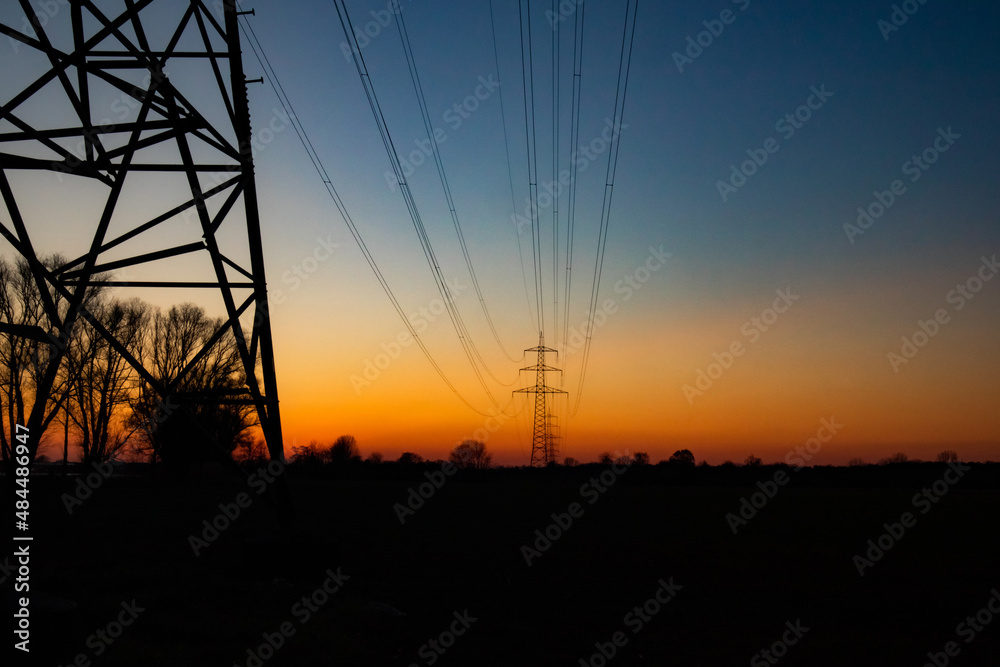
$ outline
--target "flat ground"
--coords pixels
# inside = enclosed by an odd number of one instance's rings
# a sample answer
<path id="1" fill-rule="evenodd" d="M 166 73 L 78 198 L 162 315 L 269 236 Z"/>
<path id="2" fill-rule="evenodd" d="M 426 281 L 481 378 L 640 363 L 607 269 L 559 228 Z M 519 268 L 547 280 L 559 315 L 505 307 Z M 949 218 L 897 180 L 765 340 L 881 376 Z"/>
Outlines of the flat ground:
<path id="1" fill-rule="evenodd" d="M 914 493 L 942 478 L 945 467 L 924 464 L 899 471 L 800 470 L 734 535 L 725 517 L 775 475 L 776 468 L 696 470 L 684 476 L 662 466 L 629 469 L 602 493 L 587 481 L 610 469 L 596 466 L 556 470 L 513 470 L 450 478 L 402 525 L 394 510 L 433 468 L 388 468 L 333 477 L 291 472 L 298 523 L 309 537 L 276 534 L 275 511 L 265 496 L 229 472 L 178 480 L 156 476 L 112 477 L 69 515 L 60 496 L 75 489 L 76 479 L 32 478 L 32 590 L 75 601 L 74 613 L 33 612 L 33 664 L 76 664 L 149 666 L 258 665 L 251 656 L 271 633 L 291 630 L 266 665 L 557 665 L 604 664 L 598 650 L 621 632 L 611 665 L 766 665 L 758 653 L 782 638 L 787 622 L 807 629 L 779 662 L 783 665 L 923 665 L 950 641 L 956 642 L 955 666 L 996 665 L 1000 650 L 1000 616 L 977 632 L 958 625 L 984 608 L 1000 582 L 1000 466 L 976 466 L 935 503 L 913 504 Z M 243 491 L 254 501 L 196 557 L 189 539 Z M 915 521 L 861 577 L 853 560 L 907 511 Z M 521 550 L 576 501 L 582 511 L 529 566 Z M 295 603 L 321 587 L 328 569 L 340 568 L 344 586 L 312 611 Z M 111 644 L 91 635 L 112 623 L 131 600 L 144 610 Z M 477 620 L 441 654 L 427 643 L 440 637 L 464 611 Z M 681 587 L 669 602 L 645 617 L 627 615 L 671 581 Z"/>

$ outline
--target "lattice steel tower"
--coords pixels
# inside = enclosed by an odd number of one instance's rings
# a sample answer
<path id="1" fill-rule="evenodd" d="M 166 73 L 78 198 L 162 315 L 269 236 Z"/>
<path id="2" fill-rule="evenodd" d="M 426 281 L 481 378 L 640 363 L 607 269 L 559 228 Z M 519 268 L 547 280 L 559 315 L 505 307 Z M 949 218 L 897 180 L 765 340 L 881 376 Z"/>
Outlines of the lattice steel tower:
<path id="1" fill-rule="evenodd" d="M 550 352 L 558 354 L 557 350 L 545 347 L 543 332 L 539 333 L 539 343 L 537 347 L 525 349 L 525 352 L 537 352 L 537 363 L 533 366 L 522 368 L 521 371 L 534 371 L 536 375 L 535 385 L 514 391 L 513 393 L 524 393 L 535 394 L 532 446 L 530 466 L 542 466 L 556 462 L 557 454 L 555 443 L 555 437 L 552 433 L 552 416 L 548 411 L 546 406 L 548 394 L 563 394 L 568 393 L 563 390 L 547 386 L 545 382 L 545 373 L 550 371 L 555 372 L 562 372 L 557 368 L 545 365 L 545 353 Z"/>
<path id="2" fill-rule="evenodd" d="M 252 150 L 252 131 L 241 52 L 236 0 L 225 0 L 221 17 L 204 0 L 124 0 L 119 14 L 109 16 L 88 0 L 72 0 L 56 5 L 56 15 L 43 16 L 26 0 L 20 3 L 24 21 L 0 26 L 15 54 L 3 55 L 7 90 L 0 90 L 0 233 L 27 262 L 44 303 L 46 317 L 37 327 L 0 322 L 0 332 L 50 343 L 50 362 L 38 383 L 28 427 L 37 434 L 74 324 L 94 327 L 161 397 L 211 403 L 241 403 L 255 408 L 272 459 L 284 457 Z M 214 296 L 225 306 L 224 324 L 168 386 L 159 380 L 84 306 L 85 291 L 100 273 L 125 270 L 104 285 L 115 287 L 162 288 Z M 185 374 L 230 331 L 234 334 L 247 386 L 225 395 L 178 396 L 174 390 Z M 62 266 L 46 267 L 36 252 L 40 236 L 70 257 Z M 52 217 L 38 213 L 48 200 L 73 202 L 56 229 Z M 49 294 L 65 300 L 59 308 Z"/>

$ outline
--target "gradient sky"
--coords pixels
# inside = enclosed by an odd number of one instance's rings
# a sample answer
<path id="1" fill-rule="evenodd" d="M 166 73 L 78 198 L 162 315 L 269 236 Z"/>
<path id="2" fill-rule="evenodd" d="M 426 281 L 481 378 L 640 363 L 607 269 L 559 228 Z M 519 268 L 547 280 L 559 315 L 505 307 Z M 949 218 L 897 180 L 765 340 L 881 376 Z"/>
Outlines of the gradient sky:
<path id="1" fill-rule="evenodd" d="M 547 361 L 564 369 L 569 398 L 556 403 L 563 455 L 588 461 L 604 450 L 647 450 L 655 462 L 682 447 L 713 463 L 754 454 L 775 462 L 816 434 L 824 418 L 843 425 L 811 462 L 840 464 L 857 455 L 871 462 L 900 450 L 925 460 L 948 448 L 969 459 L 997 459 L 1000 279 L 975 284 L 985 258 L 1000 257 L 995 170 L 1000 141 L 995 34 L 1000 8 L 990 3 L 927 1 L 895 31 L 883 33 L 893 2 L 720 1 L 670 2 L 640 2 L 601 291 L 615 311 L 596 331 L 579 409 L 573 414 L 583 355 L 575 348 Z M 405 329 L 328 198 L 268 84 L 249 88 L 255 129 L 278 128 L 262 139 L 256 163 L 286 448 L 353 433 L 363 450 L 395 458 L 404 450 L 438 458 L 489 422 L 456 399 L 415 345 L 407 346 L 364 387 L 355 381 Z M 447 135 L 440 150 L 477 275 L 503 345 L 512 353 L 537 344 L 529 233 L 514 226 L 499 94 L 493 91 L 460 125 L 447 113 L 486 80 L 501 80 L 517 212 L 523 214 L 528 191 L 517 4 L 495 1 L 499 74 L 494 62 L 488 1 L 403 0 L 403 10 L 432 121 Z M 340 194 L 404 309 L 415 314 L 439 298 L 402 198 L 384 178 L 390 167 L 353 63 L 342 53 L 343 36 L 333 2 L 256 1 L 250 21 Z M 528 463 L 531 408 L 521 394 L 511 402 L 510 391 L 532 379 L 517 370 L 535 359 L 510 362 L 492 339 L 469 278 L 433 164 L 428 160 L 411 175 L 412 190 L 445 275 L 461 286 L 456 302 L 482 355 L 498 379 L 489 388 L 512 416 L 487 436 L 498 463 Z M 580 141 L 589 144 L 612 115 L 625 2 L 586 3 Z M 362 50 L 396 147 L 408 154 L 425 135 L 395 24 L 388 24 Z M 579 174 L 571 324 L 582 330 L 592 283 L 607 154 Z M 532 2 L 540 179 L 551 176 L 551 38 L 546 2 Z M 481 412 L 491 405 L 465 358 L 447 314 L 428 322 L 421 338 L 462 395 Z M 562 23 L 561 169 L 568 163 L 573 17 Z M 542 211 L 546 344 L 559 345 L 553 314 L 551 209 Z M 898 178 L 906 189 L 867 230 L 850 238 L 845 228 Z M 733 21 L 680 72 L 675 57 L 726 9 Z M 736 192 L 721 197 L 717 183 L 766 146 L 777 147 Z M 941 309 L 943 322 L 912 358 L 893 367 L 889 356 Z M 29 81 L 34 63 L 2 41 L 4 89 Z M 40 234 L 42 250 L 57 250 L 72 240 L 72 224 L 48 224 Z M 911 160 L 951 131 L 947 149 L 915 180 Z M 833 93 L 792 130 L 778 122 L 809 101 L 814 89 Z M 347 1 L 355 26 L 376 20 L 387 1 Z M 149 183 L 122 206 L 141 208 L 152 197 L 170 201 L 171 183 Z M 38 202 L 36 217 L 83 215 L 81 207 L 60 201 Z M 772 322 L 769 312 L 779 290 L 797 297 Z M 164 306 L 190 295 L 144 292 L 143 298 Z M 743 347 L 727 369 L 710 368 L 736 342 Z M 660 246 L 670 257 L 655 271 L 640 269 Z M 702 371 L 717 375 L 699 396 L 690 392 Z M 171 270 L 195 275 L 204 268 L 176 260 Z M 21 183 L 40 198 L 52 182 Z M 309 258 L 329 244 L 337 244 L 322 263 Z M 247 49 L 247 76 L 263 74 Z M 624 289 L 629 277 L 645 279 L 640 289 Z M 971 280 L 975 296 L 952 291 Z M 221 305 L 205 298 L 207 309 L 221 315 Z M 527 261 L 522 275 L 518 241 Z"/>

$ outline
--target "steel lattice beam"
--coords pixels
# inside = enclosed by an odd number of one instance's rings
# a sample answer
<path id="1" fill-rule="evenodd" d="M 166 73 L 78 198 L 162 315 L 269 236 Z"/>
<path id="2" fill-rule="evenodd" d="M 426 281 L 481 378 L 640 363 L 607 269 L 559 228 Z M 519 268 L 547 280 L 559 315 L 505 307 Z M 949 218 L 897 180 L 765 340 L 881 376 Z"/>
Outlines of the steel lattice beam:
<path id="1" fill-rule="evenodd" d="M 0 221 L 0 233 L 28 263 L 44 303 L 48 329 L 65 341 L 77 320 L 84 320 L 109 341 L 165 399 L 172 388 L 161 384 L 83 305 L 84 293 L 102 271 L 141 266 L 150 271 L 176 256 L 207 258 L 215 280 L 144 280 L 102 280 L 102 285 L 218 291 L 226 309 L 224 324 L 171 385 L 175 385 L 228 330 L 233 332 L 247 380 L 244 396 L 224 398 L 254 405 L 272 458 L 283 460 L 283 445 L 251 140 L 251 124 L 241 52 L 236 0 L 225 0 L 221 22 L 203 0 L 186 0 L 176 25 L 164 25 L 160 14 L 154 24 L 147 10 L 154 0 L 127 0 L 118 16 L 107 16 L 90 0 L 68 0 L 69 11 L 48 19 L 43 26 L 28 0 L 19 3 L 34 34 L 0 23 L 0 30 L 19 50 L 41 55 L 49 67 L 20 90 L 0 92 L 0 119 L 11 126 L 0 134 L 0 196 L 10 219 Z M 28 203 L 16 193 L 14 174 L 28 171 L 57 173 L 59 181 L 77 179 L 106 186 L 106 199 L 98 219 L 74 219 L 70 224 L 93 234 L 88 251 L 51 271 L 38 258 L 32 235 L 41 221 L 31 220 Z M 134 227 L 112 236 L 109 225 L 132 173 L 182 175 L 188 192 L 186 201 L 164 210 L 149 210 Z M 28 427 L 37 434 L 65 350 L 53 345 L 57 357 L 39 383 Z M 150 233 L 166 224 L 195 220 L 201 238 L 150 249 Z M 118 123 L 98 122 L 96 90 L 112 90 L 126 100 L 133 116 Z M 45 90 L 49 96 L 58 90 L 72 118 L 41 118 L 30 113 L 31 102 Z M 242 252 L 248 253 L 249 266 L 241 265 L 218 237 L 221 228 L 244 227 Z M 188 64 L 203 62 L 205 75 L 191 80 L 166 74 L 172 58 Z M 39 331 L 0 322 L 0 332 L 38 339 Z M 111 257 L 109 251 L 136 241 L 143 250 Z M 63 317 L 49 295 L 51 289 L 70 304 Z M 223 113 L 204 112 L 197 102 L 223 109 Z M 136 70 L 146 71 L 142 86 L 134 83 Z M 247 332 L 241 315 L 253 316 Z"/>

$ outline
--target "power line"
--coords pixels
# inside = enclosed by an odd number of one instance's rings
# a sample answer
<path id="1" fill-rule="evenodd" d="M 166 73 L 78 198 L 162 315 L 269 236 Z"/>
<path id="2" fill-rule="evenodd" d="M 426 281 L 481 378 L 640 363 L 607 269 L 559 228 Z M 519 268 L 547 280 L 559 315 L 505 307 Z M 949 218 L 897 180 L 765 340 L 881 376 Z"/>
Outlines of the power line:
<path id="1" fill-rule="evenodd" d="M 598 236 L 598 250 L 595 262 L 595 272 L 588 318 L 581 373 L 572 414 L 575 415 L 580 403 L 589 357 L 605 250 L 610 217 L 610 213 L 620 142 L 618 131 L 620 120 L 623 115 L 628 83 L 628 78 L 634 41 L 638 0 L 635 0 L 635 6 L 632 10 L 631 33 L 629 37 L 629 10 L 632 6 L 632 0 L 627 0 L 617 84 L 615 108 L 612 124 L 613 133 L 610 143 L 601 220 Z M 628 47 L 628 52 L 626 57 L 626 43 Z"/>
<path id="2" fill-rule="evenodd" d="M 573 96 L 571 105 L 570 178 L 568 200 L 566 258 L 566 271 L 564 309 L 564 327 L 563 338 L 564 344 L 568 344 L 572 277 L 572 267 L 578 168 L 578 163 L 573 154 L 579 141 L 580 109 L 582 82 L 583 35 L 585 0 L 580 0 L 575 17 L 574 36 Z"/>
<path id="3" fill-rule="evenodd" d="M 475 360 L 478 354 L 461 317 L 435 255 L 420 214 L 401 165 L 384 116 L 364 61 L 344 0 L 334 0 L 343 31 L 354 54 L 354 61 L 384 146 L 409 214 L 414 226 L 424 254 L 464 351 L 477 378 L 495 408 L 502 410 L 486 383 Z"/>
<path id="4" fill-rule="evenodd" d="M 409 332 L 431 365 L 445 384 L 463 404 L 480 415 L 487 416 L 491 414 L 479 410 L 466 400 L 450 381 L 424 344 L 410 322 L 384 276 L 332 182 L 324 165 L 297 114 L 250 23 L 245 18 L 240 26 L 264 74 L 288 117 L 297 136 L 332 201 L 348 227 L 351 234 L 388 298 Z"/>
<path id="5" fill-rule="evenodd" d="M 486 304 L 464 236 L 448 181 L 443 161 L 430 117 L 412 50 L 412 46 L 406 28 L 401 4 L 397 13 L 397 26 L 401 39 L 410 75 L 418 101 L 428 140 L 439 176 L 444 194 L 466 264 L 471 276 L 471 281 L 478 297 L 486 320 L 497 344 L 510 361 L 519 361 L 509 354 L 501 341 Z M 486 368 L 486 365 L 480 356 L 480 360 Z"/>
<path id="6" fill-rule="evenodd" d="M 500 72 L 493 4 L 493 0 L 489 0 L 490 9 L 491 29 L 495 65 L 498 79 L 498 93 L 499 97 L 508 175 L 512 208 L 512 212 L 516 216 L 517 208 L 513 185 L 512 166 L 503 97 L 502 79 Z M 526 274 L 524 265 L 520 234 L 515 224 L 514 231 L 517 245 L 522 277 L 529 314 L 532 319 L 533 329 L 538 329 L 538 324 L 535 318 L 535 314 L 531 309 L 530 296 L 528 292 Z"/>
<path id="7" fill-rule="evenodd" d="M 538 209 L 537 184 L 537 162 L 534 114 L 534 94 L 530 4 L 525 12 L 525 6 L 528 0 L 519 0 L 519 14 L 522 67 L 522 84 L 524 95 L 524 106 L 529 188 L 529 208 L 531 217 L 537 316 L 539 330 L 544 332 L 543 288 L 541 270 L 541 248 Z M 525 40 L 525 13 L 527 14 L 527 44 Z M 525 57 L 525 45 L 527 45 L 527 57 Z"/>
<path id="8" fill-rule="evenodd" d="M 560 127 L 559 123 L 560 73 L 560 28 L 561 22 L 557 18 L 557 11 L 558 0 L 552 0 L 551 9 L 553 19 L 552 54 L 553 67 L 552 84 L 553 111 L 552 120 L 553 130 L 552 153 L 552 178 L 551 183 L 554 190 L 552 194 L 553 206 L 553 287 L 554 302 L 553 315 L 554 320 L 553 325 L 558 349 L 559 321 L 559 205 L 560 191 L 555 189 L 558 182 L 559 150 L 559 143 Z"/>

